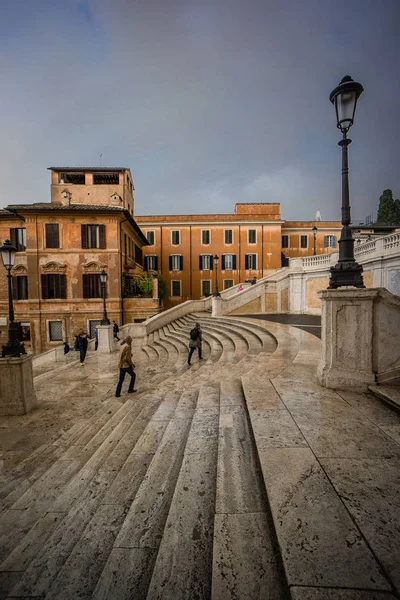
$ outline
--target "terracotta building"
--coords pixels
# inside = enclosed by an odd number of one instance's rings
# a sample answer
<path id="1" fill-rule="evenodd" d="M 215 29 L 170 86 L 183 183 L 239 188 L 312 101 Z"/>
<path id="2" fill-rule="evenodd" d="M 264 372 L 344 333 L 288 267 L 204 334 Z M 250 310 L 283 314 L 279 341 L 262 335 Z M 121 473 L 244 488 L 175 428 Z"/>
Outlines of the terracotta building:
<path id="1" fill-rule="evenodd" d="M 216 274 L 212 258 L 216 254 L 219 258 L 217 270 L 218 289 L 225 289 L 249 279 L 265 277 L 288 263 L 289 258 L 314 254 L 314 238 L 316 255 L 337 250 L 337 243 L 342 226 L 340 222 L 313 221 L 309 222 L 286 222 L 281 219 L 279 203 L 265 203 L 251 204 L 237 203 L 234 214 L 172 216 L 135 216 L 136 220 L 146 236 L 149 243 L 144 249 L 144 270 L 160 272 L 167 282 L 167 298 L 164 302 L 166 309 L 188 299 L 196 299 L 212 294 L 216 285 Z"/>
<path id="2" fill-rule="evenodd" d="M 130 297 L 125 288 L 142 272 L 143 257 L 142 248 L 147 244 L 147 240 L 133 218 L 134 202 L 134 187 L 129 169 L 63 168 L 51 167 L 51 202 L 26 205 L 12 205 L 0 211 L 0 242 L 10 239 L 17 248 L 15 264 L 12 273 L 15 319 L 21 322 L 26 339 L 37 354 L 67 339 L 70 344 L 80 327 L 92 335 L 103 314 L 103 304 L 99 273 L 104 269 L 107 274 L 106 292 L 108 317 L 118 323 L 144 319 L 160 311 L 158 297 L 144 298 Z M 0 343 L 6 342 L 8 308 L 6 270 L 0 265 Z"/>

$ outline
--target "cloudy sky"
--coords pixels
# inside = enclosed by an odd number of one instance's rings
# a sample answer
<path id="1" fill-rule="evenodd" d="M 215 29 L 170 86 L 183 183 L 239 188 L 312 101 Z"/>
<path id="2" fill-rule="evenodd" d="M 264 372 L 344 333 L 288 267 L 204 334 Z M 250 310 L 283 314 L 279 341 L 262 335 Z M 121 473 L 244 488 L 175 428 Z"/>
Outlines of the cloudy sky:
<path id="1" fill-rule="evenodd" d="M 395 197 L 400 197 L 399 141 L 400 137 L 400 0 L 2 0 L 0 26 L 1 51 L 0 138 L 1 177 L 0 205 L 49 201 L 50 166 L 99 166 L 102 153 L 102 165 L 130 167 L 136 187 L 136 215 L 167 214 L 232 213 L 236 202 L 280 202 L 284 219 L 312 219 L 319 207 L 324 219 L 340 219 L 341 194 L 339 133 L 328 95 L 346 73 L 364 85 L 365 90 L 359 101 L 350 149 L 350 189 L 354 223 L 376 211 L 381 190 L 392 187 Z"/>

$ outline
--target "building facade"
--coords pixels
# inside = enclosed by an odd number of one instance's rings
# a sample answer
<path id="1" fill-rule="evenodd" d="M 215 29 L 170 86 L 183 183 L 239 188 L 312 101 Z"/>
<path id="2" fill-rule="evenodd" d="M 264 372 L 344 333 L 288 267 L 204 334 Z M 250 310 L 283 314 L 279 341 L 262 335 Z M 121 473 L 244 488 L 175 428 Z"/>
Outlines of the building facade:
<path id="1" fill-rule="evenodd" d="M 250 279 L 264 277 L 287 265 L 289 258 L 312 255 L 315 247 L 315 254 L 324 254 L 336 250 L 342 226 L 340 222 L 313 221 L 309 222 L 286 222 L 282 220 L 279 203 L 265 203 L 251 204 L 237 203 L 234 214 L 170 216 L 136 216 L 136 221 L 147 237 L 148 245 L 144 249 L 144 270 L 160 272 L 167 283 L 167 297 L 164 302 L 165 307 L 169 308 L 189 299 L 197 299 L 212 294 L 218 285 L 219 291 Z M 212 259 L 216 254 L 219 258 L 217 270 Z"/>
<path id="2" fill-rule="evenodd" d="M 147 245 L 147 240 L 133 218 L 133 185 L 129 169 L 78 169 L 52 168 L 51 202 L 26 205 L 12 205 L 0 211 L 0 242 L 10 239 L 17 249 L 15 264 L 12 273 L 15 320 L 21 322 L 26 343 L 38 353 L 67 340 L 71 344 L 80 327 L 92 335 L 103 314 L 103 302 L 99 273 L 104 269 L 107 273 L 106 302 L 108 317 L 120 324 L 148 318 L 161 310 L 158 298 L 126 297 L 126 283 L 143 273 L 143 246 Z M 7 341 L 8 300 L 6 270 L 0 267 L 0 344 Z"/>

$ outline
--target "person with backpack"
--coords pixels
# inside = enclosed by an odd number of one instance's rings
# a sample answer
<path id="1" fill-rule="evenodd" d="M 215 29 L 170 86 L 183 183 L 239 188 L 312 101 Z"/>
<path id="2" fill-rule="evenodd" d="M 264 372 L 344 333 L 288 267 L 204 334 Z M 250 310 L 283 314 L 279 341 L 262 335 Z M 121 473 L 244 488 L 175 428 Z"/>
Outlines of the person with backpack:
<path id="1" fill-rule="evenodd" d="M 188 365 L 191 366 L 191 359 L 194 352 L 197 347 L 199 360 L 202 360 L 202 334 L 199 323 L 196 323 L 194 328 L 190 331 L 189 348 L 188 361 Z"/>

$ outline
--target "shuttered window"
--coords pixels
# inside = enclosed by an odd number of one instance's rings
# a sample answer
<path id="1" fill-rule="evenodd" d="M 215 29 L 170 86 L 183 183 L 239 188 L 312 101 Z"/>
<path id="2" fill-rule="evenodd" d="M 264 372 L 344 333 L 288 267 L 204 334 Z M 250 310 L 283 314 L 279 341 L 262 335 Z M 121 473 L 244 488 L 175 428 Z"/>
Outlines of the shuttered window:
<path id="1" fill-rule="evenodd" d="M 26 228 L 10 228 L 10 239 L 11 243 L 15 246 L 18 252 L 22 252 L 26 251 Z"/>
<path id="2" fill-rule="evenodd" d="M 41 274 L 42 299 L 66 299 L 66 275 L 62 274 Z"/>
<path id="3" fill-rule="evenodd" d="M 171 241 L 172 245 L 179 245 L 180 243 L 180 231 L 178 230 L 173 230 L 171 233 Z"/>
<path id="4" fill-rule="evenodd" d="M 83 274 L 83 298 L 102 298 L 101 287 L 100 276 L 96 273 L 92 274 Z"/>
<path id="5" fill-rule="evenodd" d="M 212 255 L 201 255 L 199 258 L 199 269 L 202 270 L 212 270 L 213 268 L 213 260 Z"/>
<path id="6" fill-rule="evenodd" d="M 147 271 L 157 271 L 158 269 L 158 257 L 154 255 L 144 256 L 144 270 Z"/>
<path id="7" fill-rule="evenodd" d="M 59 248 L 59 225 L 57 224 L 52 223 L 50 224 L 46 224 L 45 226 L 46 248 Z"/>
<path id="8" fill-rule="evenodd" d="M 301 235 L 300 238 L 300 247 L 303 248 L 308 248 L 308 236 L 306 235 Z"/>
<path id="9" fill-rule="evenodd" d="M 282 235 L 282 248 L 288 248 L 289 246 L 289 236 L 287 235 Z"/>
<path id="10" fill-rule="evenodd" d="M 231 254 L 227 254 L 222 256 L 221 265 L 221 269 L 224 270 L 232 270 L 236 269 L 236 255 Z"/>
<path id="11" fill-rule="evenodd" d="M 257 255 L 255 254 L 246 254 L 245 257 L 245 269 L 251 270 L 253 269 L 257 269 Z"/>
<path id="12" fill-rule="evenodd" d="M 146 234 L 147 240 L 150 246 L 155 244 L 155 231 L 153 230 L 149 230 L 145 232 L 147 233 Z"/>
<path id="13" fill-rule="evenodd" d="M 105 236 L 105 225 L 99 225 L 81 224 L 81 233 L 82 249 L 106 249 Z"/>
<path id="14" fill-rule="evenodd" d="M 12 278 L 12 294 L 14 300 L 28 300 L 28 276 L 17 276 Z"/>
<path id="15" fill-rule="evenodd" d="M 210 243 L 210 230 L 202 230 L 202 244 L 205 245 L 209 245 Z"/>
<path id="16" fill-rule="evenodd" d="M 169 270 L 172 271 L 178 271 L 183 270 L 183 257 L 179 255 L 171 255 L 169 258 Z"/>
<path id="17" fill-rule="evenodd" d="M 233 242 L 233 230 L 229 229 L 228 229 L 224 231 L 224 240 L 225 244 L 232 244 Z"/>
<path id="18" fill-rule="evenodd" d="M 249 229 L 248 232 L 248 243 L 251 244 L 255 244 L 256 242 L 256 230 L 254 229 Z"/>
<path id="19" fill-rule="evenodd" d="M 211 295 L 211 280 L 202 280 L 201 283 L 201 295 L 207 297 Z"/>
<path id="20" fill-rule="evenodd" d="M 171 281 L 171 296 L 176 297 L 182 296 L 181 295 L 181 281 L 179 280 L 175 280 Z"/>
<path id="21" fill-rule="evenodd" d="M 324 247 L 327 248 L 336 248 L 336 236 L 332 235 L 327 235 L 325 236 L 324 237 Z"/>

